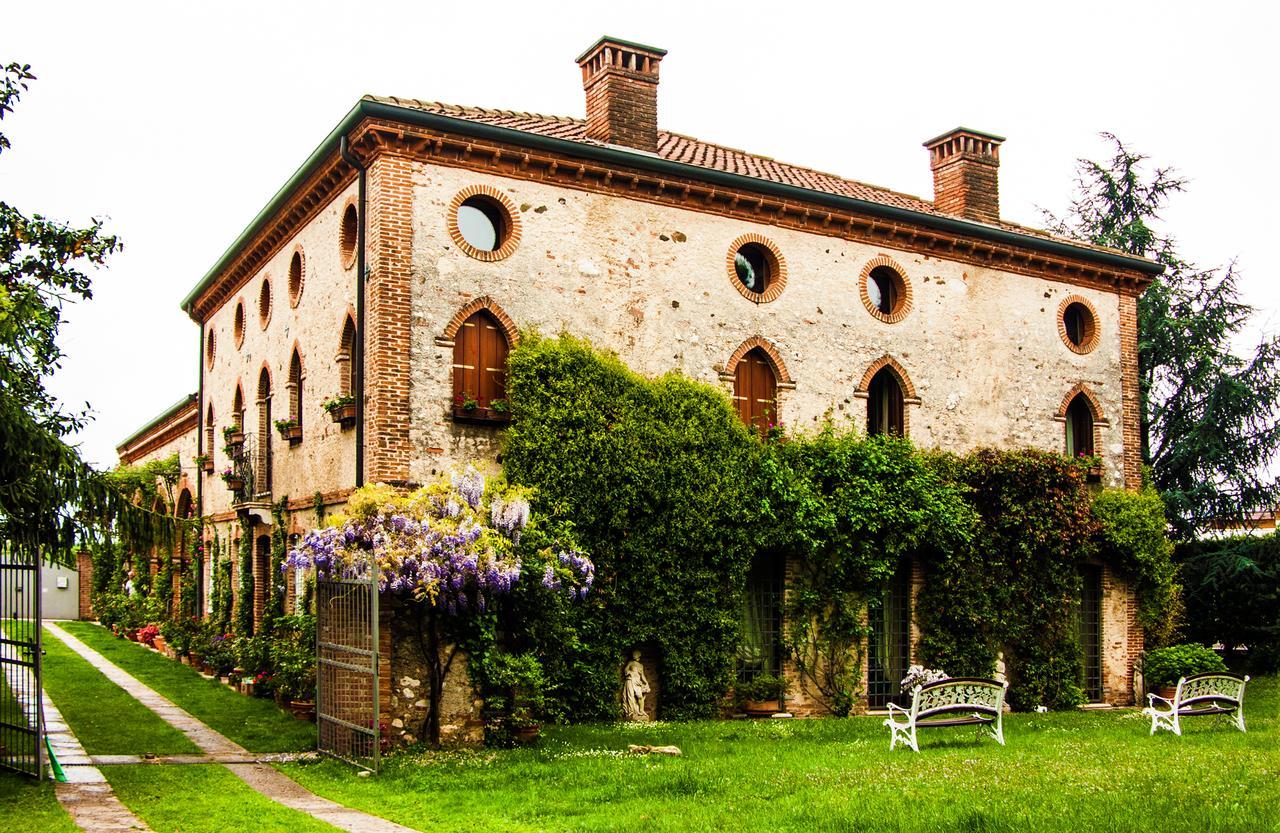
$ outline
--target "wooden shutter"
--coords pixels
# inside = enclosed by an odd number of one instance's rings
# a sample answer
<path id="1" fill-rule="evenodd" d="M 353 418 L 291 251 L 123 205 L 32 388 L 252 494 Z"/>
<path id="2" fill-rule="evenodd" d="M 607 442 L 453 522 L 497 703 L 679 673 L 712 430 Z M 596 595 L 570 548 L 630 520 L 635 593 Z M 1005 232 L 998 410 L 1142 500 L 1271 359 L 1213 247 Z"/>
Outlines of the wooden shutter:
<path id="1" fill-rule="evenodd" d="M 736 409 L 744 423 L 763 433 L 776 421 L 776 378 L 772 367 L 763 352 L 758 348 L 751 351 L 740 361 L 735 369 L 734 397 Z"/>
<path id="2" fill-rule="evenodd" d="M 468 395 L 476 400 L 479 407 L 488 408 L 494 399 L 505 398 L 505 368 L 509 347 L 505 334 L 491 314 L 481 311 L 472 315 L 463 323 L 455 337 L 453 375 L 453 391 L 455 398 Z"/>

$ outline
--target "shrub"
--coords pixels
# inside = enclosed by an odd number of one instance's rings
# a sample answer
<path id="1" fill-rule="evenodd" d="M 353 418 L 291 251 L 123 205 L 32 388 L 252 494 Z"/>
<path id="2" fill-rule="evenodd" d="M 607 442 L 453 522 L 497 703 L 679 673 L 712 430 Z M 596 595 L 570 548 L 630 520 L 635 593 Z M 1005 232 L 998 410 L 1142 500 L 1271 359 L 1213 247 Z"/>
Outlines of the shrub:
<path id="1" fill-rule="evenodd" d="M 310 700 L 314 698 L 316 681 L 315 620 L 314 616 L 299 614 L 282 617 L 277 623 L 275 632 L 271 639 L 269 657 L 271 678 L 274 689 L 284 696 L 296 700 Z"/>
<path id="2" fill-rule="evenodd" d="M 546 678 L 538 658 L 532 653 L 514 654 L 496 649 L 483 658 L 484 667 L 481 671 L 486 681 L 485 698 L 487 741 L 494 745 L 506 745 L 508 731 L 537 725 L 545 703 Z"/>
<path id="3" fill-rule="evenodd" d="M 1098 522 L 1098 556 L 1132 580 L 1138 599 L 1138 618 L 1144 629 L 1149 647 L 1157 647 L 1167 643 L 1178 624 L 1178 615 L 1181 608 L 1180 589 L 1175 582 L 1175 567 L 1172 559 L 1173 547 L 1166 534 L 1167 522 L 1164 500 L 1149 483 L 1140 493 L 1117 488 L 1101 490 L 1092 500 L 1092 514 Z"/>
<path id="4" fill-rule="evenodd" d="M 1146 654 L 1143 663 L 1143 675 L 1146 686 L 1150 689 L 1176 685 L 1179 679 L 1193 674 L 1227 670 L 1222 658 L 1214 651 L 1198 643 L 1187 643 L 1154 650 Z"/>
<path id="5" fill-rule="evenodd" d="M 785 678 L 769 674 L 760 674 L 748 681 L 736 683 L 734 687 L 734 703 L 740 707 L 748 701 L 760 702 L 781 700 L 791 689 Z"/>
<path id="6" fill-rule="evenodd" d="M 1280 541 L 1273 535 L 1201 541 L 1180 545 L 1175 554 L 1184 588 L 1186 608 L 1186 632 L 1189 639 L 1208 644 L 1221 642 L 1231 650 L 1242 644 L 1248 648 L 1247 665 L 1255 673 L 1268 673 L 1280 668 Z"/>
<path id="7" fill-rule="evenodd" d="M 203 659 L 221 675 L 227 675 L 237 666 L 238 658 L 236 637 L 230 633 L 222 634 L 215 633 L 210 638 L 208 647 Z"/>

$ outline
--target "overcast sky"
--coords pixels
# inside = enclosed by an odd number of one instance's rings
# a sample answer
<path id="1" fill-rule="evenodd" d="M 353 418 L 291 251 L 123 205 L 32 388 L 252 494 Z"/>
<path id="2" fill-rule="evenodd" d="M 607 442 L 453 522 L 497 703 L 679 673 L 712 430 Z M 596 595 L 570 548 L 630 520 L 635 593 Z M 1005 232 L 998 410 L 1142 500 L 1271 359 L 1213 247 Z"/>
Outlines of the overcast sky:
<path id="1" fill-rule="evenodd" d="M 70 310 L 61 342 L 68 356 L 52 387 L 71 407 L 89 402 L 97 417 L 79 438 L 88 461 L 114 465 L 116 444 L 197 385 L 198 331 L 178 303 L 278 188 L 364 92 L 581 117 L 585 107 L 575 56 L 603 33 L 666 48 L 659 98 L 661 127 L 928 198 L 932 189 L 924 140 L 960 124 L 1006 136 L 1000 175 L 1002 215 L 1012 221 L 1040 226 L 1040 206 L 1061 212 L 1069 200 L 1077 157 L 1105 157 L 1104 130 L 1191 180 L 1164 216 L 1184 255 L 1204 266 L 1238 259 L 1246 299 L 1259 308 L 1258 326 L 1274 332 L 1280 324 L 1280 280 L 1266 248 L 1276 235 L 1277 50 L 1280 16 L 1275 3 L 900 3 L 858 4 L 646 2 L 438 3 L 206 3 L 9 3 L 0 18 L 0 63 L 29 62 L 39 78 L 1 128 L 14 145 L 0 160 L 0 198 L 26 211 L 78 222 L 101 215 L 127 247 L 94 277 L 94 300 Z"/>

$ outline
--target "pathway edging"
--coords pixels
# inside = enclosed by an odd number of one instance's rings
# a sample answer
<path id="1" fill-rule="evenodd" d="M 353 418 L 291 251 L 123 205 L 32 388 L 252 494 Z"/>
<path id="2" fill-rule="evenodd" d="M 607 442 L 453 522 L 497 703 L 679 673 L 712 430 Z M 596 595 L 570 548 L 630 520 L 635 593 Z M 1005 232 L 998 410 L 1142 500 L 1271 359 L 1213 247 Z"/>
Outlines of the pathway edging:
<path id="1" fill-rule="evenodd" d="M 414 829 L 342 805 L 314 794 L 270 766 L 260 763 L 221 763 L 254 790 L 275 802 L 307 814 L 321 821 L 352 833 L 418 833 Z M 206 755 L 244 760 L 254 755 L 165 698 L 71 634 L 46 621 L 46 629 L 124 690 L 194 742 Z"/>

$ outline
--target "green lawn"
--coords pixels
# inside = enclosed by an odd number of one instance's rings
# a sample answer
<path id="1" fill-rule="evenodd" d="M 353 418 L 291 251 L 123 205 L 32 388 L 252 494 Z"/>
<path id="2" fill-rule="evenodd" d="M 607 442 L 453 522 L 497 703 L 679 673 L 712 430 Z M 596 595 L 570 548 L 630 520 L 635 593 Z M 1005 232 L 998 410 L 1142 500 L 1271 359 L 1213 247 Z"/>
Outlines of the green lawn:
<path id="1" fill-rule="evenodd" d="M 74 825 L 55 797 L 53 781 L 36 782 L 32 778 L 0 769 L 0 829 L 7 833 L 78 833 L 79 828 Z"/>
<path id="2" fill-rule="evenodd" d="M 47 633 L 43 642 L 45 653 L 43 670 L 45 690 L 89 754 L 176 754 L 199 753 L 198 746 L 132 697 L 55 637 Z"/>
<path id="3" fill-rule="evenodd" d="M 206 724 L 253 752 L 312 751 L 317 743 L 314 724 L 295 719 L 268 699 L 244 697 L 215 681 L 207 680 L 192 668 L 166 658 L 136 643 L 114 637 L 108 630 L 94 623 L 70 622 L 59 625 L 117 665 Z"/>
<path id="4" fill-rule="evenodd" d="M 1126 831 L 1143 830 L 1250 831 L 1275 830 L 1280 823 L 1280 728 L 1276 719 L 1280 688 L 1273 677 L 1251 683 L 1246 699 L 1247 736 L 1205 718 L 1187 722 L 1183 737 L 1148 737 L 1149 721 L 1133 710 L 1011 715 L 1006 721 L 1006 748 L 963 729 L 922 732 L 922 752 L 888 751 L 888 733 L 878 718 L 570 727 L 551 730 L 536 749 L 425 754 L 393 756 L 377 778 L 353 778 L 349 768 L 333 761 L 284 765 L 282 769 L 315 793 L 425 831 L 731 830 L 735 833 L 790 831 Z M 633 756 L 624 752 L 628 743 L 675 744 L 684 751 L 681 758 Z"/>
<path id="5" fill-rule="evenodd" d="M 257 793 L 221 765 L 133 765 L 101 767 L 117 797 L 157 833 L 226 833 L 230 831 L 251 831 L 255 833 L 335 833 L 335 828 L 300 812 L 275 803 Z"/>

